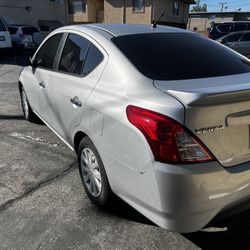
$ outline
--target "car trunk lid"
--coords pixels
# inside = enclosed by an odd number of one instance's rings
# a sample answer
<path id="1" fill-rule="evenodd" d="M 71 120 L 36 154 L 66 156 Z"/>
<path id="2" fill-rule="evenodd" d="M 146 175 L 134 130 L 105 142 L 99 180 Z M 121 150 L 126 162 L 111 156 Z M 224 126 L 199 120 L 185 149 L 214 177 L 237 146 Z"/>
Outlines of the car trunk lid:
<path id="1" fill-rule="evenodd" d="M 198 137 L 202 141 L 221 164 L 225 167 L 230 167 L 250 160 L 250 137 L 249 133 L 250 129 L 250 73 L 244 74 L 210 78 L 188 80 L 176 81 L 154 81 L 155 87 L 178 99 L 184 106 L 186 111 L 184 125 Z"/>

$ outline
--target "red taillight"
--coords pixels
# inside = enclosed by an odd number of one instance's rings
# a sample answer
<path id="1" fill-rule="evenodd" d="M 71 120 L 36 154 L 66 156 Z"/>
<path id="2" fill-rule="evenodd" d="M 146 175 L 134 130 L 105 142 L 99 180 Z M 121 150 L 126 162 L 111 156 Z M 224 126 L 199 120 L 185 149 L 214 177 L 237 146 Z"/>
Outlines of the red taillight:
<path id="1" fill-rule="evenodd" d="M 141 131 L 147 140 L 153 153 L 155 160 L 166 163 L 189 163 L 206 162 L 214 160 L 214 158 L 205 146 L 193 135 L 189 132 L 180 124 L 171 118 L 153 111 L 130 105 L 126 109 L 128 119 L 133 125 Z"/>

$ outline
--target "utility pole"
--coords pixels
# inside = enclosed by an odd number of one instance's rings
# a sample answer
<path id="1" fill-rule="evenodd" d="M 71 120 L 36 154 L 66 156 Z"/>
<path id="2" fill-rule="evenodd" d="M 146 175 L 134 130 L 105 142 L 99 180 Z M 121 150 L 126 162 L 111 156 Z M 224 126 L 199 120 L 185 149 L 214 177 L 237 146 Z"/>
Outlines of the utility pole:
<path id="1" fill-rule="evenodd" d="M 218 4 L 221 5 L 221 11 L 222 13 L 224 9 L 224 5 L 228 3 L 226 2 L 222 2 Z"/>

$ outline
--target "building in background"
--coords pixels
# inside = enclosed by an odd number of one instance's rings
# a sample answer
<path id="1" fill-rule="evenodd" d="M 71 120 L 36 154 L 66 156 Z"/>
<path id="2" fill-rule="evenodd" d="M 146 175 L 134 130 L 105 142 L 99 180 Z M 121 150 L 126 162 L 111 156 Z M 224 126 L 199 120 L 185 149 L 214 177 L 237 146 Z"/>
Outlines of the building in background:
<path id="1" fill-rule="evenodd" d="M 56 28 L 66 24 L 66 16 L 65 1 L 63 0 L 4 0 L 0 0 L 0 16 L 3 17 L 7 24 L 27 24 L 32 25 L 38 27 L 41 31 L 48 32 Z"/>
<path id="2" fill-rule="evenodd" d="M 209 28 L 210 28 L 212 23 L 218 23 L 230 21 L 250 21 L 250 12 L 191 12 L 189 15 L 188 28 L 189 30 L 201 33 L 206 33 Z"/>
<path id="3" fill-rule="evenodd" d="M 159 22 L 160 24 L 176 26 L 177 27 L 186 28 L 188 20 L 189 6 L 195 3 L 194 0 L 67 0 L 67 23 L 93 23 L 97 22 L 108 23 L 131 23 L 150 24 L 154 20 L 158 18 L 164 10 L 166 11 L 165 15 L 161 18 Z"/>
<path id="4" fill-rule="evenodd" d="M 7 24 L 28 24 L 38 27 L 43 32 L 50 32 L 56 28 L 66 24 L 79 23 L 129 23 L 150 24 L 159 17 L 164 10 L 166 11 L 163 17 L 159 20 L 158 24 L 170 25 L 183 28 L 186 28 L 188 22 L 189 8 L 190 4 L 195 4 L 194 0 L 10 0 L 0 0 L 0 16 L 4 18 Z"/>

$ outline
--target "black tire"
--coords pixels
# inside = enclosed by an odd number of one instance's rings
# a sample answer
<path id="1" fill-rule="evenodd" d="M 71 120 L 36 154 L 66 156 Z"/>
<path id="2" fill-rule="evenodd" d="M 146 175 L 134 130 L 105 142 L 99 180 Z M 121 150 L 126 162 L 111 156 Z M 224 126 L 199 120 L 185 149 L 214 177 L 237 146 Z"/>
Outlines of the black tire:
<path id="1" fill-rule="evenodd" d="M 97 206 L 103 209 L 107 209 L 111 207 L 110 206 L 114 198 L 114 195 L 110 187 L 106 173 L 103 163 L 97 150 L 93 143 L 90 139 L 89 137 L 84 137 L 81 141 L 78 150 L 78 166 L 80 175 L 84 189 L 90 200 Z M 96 195 L 93 195 L 90 190 L 90 188 L 86 182 L 86 170 L 85 172 L 86 167 L 83 167 L 83 158 L 82 154 L 84 154 L 84 150 L 91 150 L 94 155 L 96 161 L 99 168 L 99 172 L 101 177 L 101 189 L 100 194 Z M 92 175 L 93 176 L 88 179 L 94 178 L 92 173 Z M 94 160 L 93 163 L 95 162 Z M 84 178 L 85 175 L 85 180 Z"/>
<path id="2" fill-rule="evenodd" d="M 24 116 L 27 121 L 34 122 L 36 123 L 38 121 L 38 117 L 36 115 L 32 110 L 28 101 L 26 93 L 23 87 L 21 85 L 20 90 L 21 104 Z"/>

